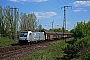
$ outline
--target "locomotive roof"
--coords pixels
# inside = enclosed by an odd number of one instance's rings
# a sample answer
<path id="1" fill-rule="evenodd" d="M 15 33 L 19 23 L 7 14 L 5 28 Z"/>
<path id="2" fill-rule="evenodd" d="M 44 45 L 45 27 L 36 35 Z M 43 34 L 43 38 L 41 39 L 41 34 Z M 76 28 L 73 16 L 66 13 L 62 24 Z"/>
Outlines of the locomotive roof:
<path id="1" fill-rule="evenodd" d="M 51 31 L 53 32 L 49 31 L 45 31 L 46 34 L 61 34 L 64 32 L 55 32 Z M 72 34 L 74 33 L 63 33 L 65 34 Z"/>

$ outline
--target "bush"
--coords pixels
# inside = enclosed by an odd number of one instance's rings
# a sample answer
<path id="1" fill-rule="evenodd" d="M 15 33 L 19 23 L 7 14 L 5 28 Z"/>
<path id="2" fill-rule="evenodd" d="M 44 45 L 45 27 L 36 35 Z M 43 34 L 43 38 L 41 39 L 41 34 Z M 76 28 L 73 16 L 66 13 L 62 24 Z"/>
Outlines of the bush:
<path id="1" fill-rule="evenodd" d="M 67 48 L 66 46 L 63 50 L 65 54 L 64 58 L 68 59 L 72 59 L 78 56 L 79 48 L 76 47 L 78 46 L 69 44 L 68 43 Z"/>
<path id="2" fill-rule="evenodd" d="M 66 43 L 71 44 L 73 45 L 77 40 L 78 39 L 73 39 L 75 38 L 71 39 L 68 41 L 66 41 Z"/>
<path id="3" fill-rule="evenodd" d="M 78 57 L 79 57 L 80 53 L 79 55 L 80 50 L 86 46 L 88 46 L 89 43 L 90 45 L 89 41 L 89 37 L 85 37 L 81 39 L 73 39 L 69 41 L 65 42 L 69 44 L 63 49 L 63 50 L 65 54 L 64 57 L 66 59 L 72 59 Z"/>
<path id="4" fill-rule="evenodd" d="M 75 43 L 76 46 L 81 49 L 82 48 L 90 45 L 90 37 L 88 36 L 81 39 L 78 39 Z"/>
<path id="5" fill-rule="evenodd" d="M 84 57 L 84 60 L 90 60 L 90 51 L 86 53 Z"/>
<path id="6" fill-rule="evenodd" d="M 14 42 L 14 40 L 6 38 L 7 37 L 3 37 L 1 38 L 0 39 L 0 47 L 4 47 L 11 46 L 11 44 L 17 44 L 18 42 L 16 39 Z"/>

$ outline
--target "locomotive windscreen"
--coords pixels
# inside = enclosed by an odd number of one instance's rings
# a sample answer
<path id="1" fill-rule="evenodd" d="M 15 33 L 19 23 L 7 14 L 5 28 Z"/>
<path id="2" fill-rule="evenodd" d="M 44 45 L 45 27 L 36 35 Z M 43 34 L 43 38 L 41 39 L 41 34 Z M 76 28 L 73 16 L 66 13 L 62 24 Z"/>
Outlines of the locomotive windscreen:
<path id="1" fill-rule="evenodd" d="M 20 37 L 27 37 L 28 32 L 21 32 L 20 35 Z"/>

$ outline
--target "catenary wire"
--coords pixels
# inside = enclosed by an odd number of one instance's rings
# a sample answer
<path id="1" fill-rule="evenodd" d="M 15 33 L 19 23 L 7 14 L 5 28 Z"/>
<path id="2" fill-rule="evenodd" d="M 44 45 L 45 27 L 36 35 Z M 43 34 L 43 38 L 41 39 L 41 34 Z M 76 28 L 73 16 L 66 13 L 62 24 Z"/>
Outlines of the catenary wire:
<path id="1" fill-rule="evenodd" d="M 59 4 L 63 6 L 63 4 L 58 0 L 56 0 L 60 3 Z"/>
<path id="2" fill-rule="evenodd" d="M 62 1 L 67 5 L 67 3 L 63 0 Z"/>
<path id="3" fill-rule="evenodd" d="M 57 9 L 61 9 L 57 7 L 46 1 L 47 3 Z"/>

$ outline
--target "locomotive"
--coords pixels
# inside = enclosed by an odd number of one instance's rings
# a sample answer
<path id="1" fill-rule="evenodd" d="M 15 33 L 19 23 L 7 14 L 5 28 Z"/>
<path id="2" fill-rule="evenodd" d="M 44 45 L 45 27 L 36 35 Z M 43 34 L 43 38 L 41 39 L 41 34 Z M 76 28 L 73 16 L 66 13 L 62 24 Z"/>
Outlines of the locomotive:
<path id="1" fill-rule="evenodd" d="M 21 33 L 20 31 L 19 42 L 20 43 L 24 43 L 22 42 L 26 43 L 33 42 L 42 41 L 40 40 L 44 41 L 45 40 L 45 36 L 44 32 L 38 32 L 26 31 L 22 31 Z"/>

